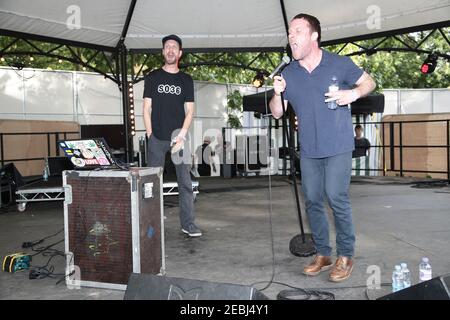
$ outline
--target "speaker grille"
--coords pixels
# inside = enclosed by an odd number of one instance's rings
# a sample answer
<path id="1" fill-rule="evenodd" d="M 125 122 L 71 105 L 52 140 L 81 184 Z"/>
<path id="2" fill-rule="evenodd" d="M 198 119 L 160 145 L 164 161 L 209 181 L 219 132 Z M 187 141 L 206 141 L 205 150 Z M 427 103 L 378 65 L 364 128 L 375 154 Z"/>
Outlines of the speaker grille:
<path id="1" fill-rule="evenodd" d="M 72 204 L 68 206 L 69 244 L 69 249 L 74 255 L 74 264 L 80 268 L 82 281 L 88 281 L 127 284 L 129 275 L 132 271 L 132 251 L 130 185 L 124 178 L 102 177 L 82 177 L 68 176 L 67 182 L 72 188 Z"/>

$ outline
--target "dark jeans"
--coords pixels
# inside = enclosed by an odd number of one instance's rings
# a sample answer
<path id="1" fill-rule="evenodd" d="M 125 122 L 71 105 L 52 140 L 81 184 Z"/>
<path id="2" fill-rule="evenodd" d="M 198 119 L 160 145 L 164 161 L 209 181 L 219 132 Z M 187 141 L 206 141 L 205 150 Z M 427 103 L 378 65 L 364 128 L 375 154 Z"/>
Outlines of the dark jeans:
<path id="1" fill-rule="evenodd" d="M 179 195 L 180 219 L 181 227 L 187 229 L 190 224 L 194 222 L 194 213 L 193 198 L 192 183 L 190 175 L 190 153 L 187 147 L 188 143 L 185 143 L 185 148 L 177 154 L 172 154 L 172 161 L 175 165 L 177 180 Z M 148 140 L 148 167 L 164 167 L 166 153 L 170 150 L 170 141 L 159 140 L 152 134 Z"/>
<path id="2" fill-rule="evenodd" d="M 329 226 L 324 201 L 326 197 L 333 212 L 335 222 L 337 255 L 340 256 L 352 257 L 354 254 L 354 248 L 355 238 L 350 199 L 349 196 L 349 186 L 351 177 L 352 163 L 352 153 L 350 152 L 326 158 L 315 159 L 301 157 L 302 188 L 305 196 L 305 205 L 314 241 L 318 254 L 330 257 L 332 249 L 329 243 Z"/>

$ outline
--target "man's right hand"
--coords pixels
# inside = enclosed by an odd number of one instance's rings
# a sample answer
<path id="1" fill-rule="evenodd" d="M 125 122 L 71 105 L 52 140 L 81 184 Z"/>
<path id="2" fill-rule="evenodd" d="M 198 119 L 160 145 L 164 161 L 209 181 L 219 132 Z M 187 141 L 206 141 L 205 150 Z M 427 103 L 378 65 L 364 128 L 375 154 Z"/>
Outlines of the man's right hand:
<path id="1" fill-rule="evenodd" d="M 275 76 L 273 82 L 273 84 L 275 95 L 279 96 L 285 90 L 286 86 L 286 81 L 280 76 Z"/>
<path id="2" fill-rule="evenodd" d="M 147 131 L 146 134 L 147 134 L 147 138 L 151 138 L 150 137 L 152 133 L 152 131 Z"/>

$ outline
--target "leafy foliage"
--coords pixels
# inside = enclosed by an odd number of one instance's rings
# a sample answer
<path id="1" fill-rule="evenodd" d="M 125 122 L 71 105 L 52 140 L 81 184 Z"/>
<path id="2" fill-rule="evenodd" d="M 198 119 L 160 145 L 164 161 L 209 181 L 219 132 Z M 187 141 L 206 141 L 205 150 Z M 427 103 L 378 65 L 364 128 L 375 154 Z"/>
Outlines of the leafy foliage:
<path id="1" fill-rule="evenodd" d="M 241 123 L 243 107 L 242 104 L 242 97 L 239 91 L 235 90 L 227 94 L 227 99 L 228 123 L 230 127 L 235 128 L 240 128 L 242 127 L 242 123 Z"/>
<path id="2" fill-rule="evenodd" d="M 349 55 L 357 65 L 365 69 L 377 81 L 377 91 L 390 88 L 448 88 L 450 83 L 450 62 L 441 58 L 438 62 L 436 69 L 433 73 L 425 75 L 420 72 L 420 67 L 427 55 L 410 52 L 396 52 L 388 48 L 405 47 L 404 42 L 413 48 L 429 34 L 428 39 L 419 49 L 450 54 L 449 45 L 438 30 L 430 35 L 430 31 L 424 31 L 384 39 L 374 39 L 358 42 L 358 46 L 351 43 L 341 50 L 342 45 L 330 46 L 324 49 L 344 55 Z M 255 74 L 252 68 L 270 71 L 274 69 L 274 64 L 281 60 L 280 53 L 210 53 L 184 54 L 180 63 L 184 71 L 190 74 L 196 80 L 224 83 L 250 84 Z M 71 53 L 65 45 L 57 48 L 57 45 L 35 41 L 26 42 L 22 40 L 14 42 L 14 38 L 0 35 L 0 52 L 6 48 L 0 66 L 23 65 L 23 67 L 57 70 L 78 70 L 95 71 L 88 67 L 84 70 L 82 65 L 58 57 L 72 57 Z M 160 52 L 156 54 L 139 54 L 129 55 L 129 72 L 141 78 L 143 74 L 161 66 L 163 62 Z M 108 63 L 101 54 L 95 55 L 96 51 L 89 49 L 71 48 L 83 62 L 89 61 L 89 65 L 96 69 L 106 73 L 112 72 L 110 66 L 115 64 L 114 57 Z M 364 54 L 352 55 L 356 52 L 361 51 L 361 47 L 371 47 L 382 40 L 382 44 L 370 55 Z M 39 47 L 42 51 L 51 52 L 54 57 L 31 54 L 35 50 L 33 46 Z M 443 33 L 449 38 L 450 28 L 442 28 Z M 10 54 L 14 52 L 21 52 L 21 55 Z M 216 64 L 210 62 L 215 60 Z"/>
<path id="3" fill-rule="evenodd" d="M 375 80 L 377 84 L 377 92 L 383 89 L 398 88 L 448 88 L 450 83 L 450 62 L 440 58 L 435 71 L 430 74 L 422 74 L 419 69 L 427 56 L 426 54 L 420 54 L 413 52 L 399 52 L 388 49 L 401 46 L 400 40 L 412 46 L 428 35 L 431 31 L 427 31 L 399 36 L 387 39 L 379 48 L 380 50 L 373 54 L 369 55 L 362 54 L 352 56 L 353 61 L 359 66 L 367 71 Z M 421 50 L 427 50 L 446 54 L 450 54 L 450 49 L 444 38 L 437 31 L 432 34 L 423 46 L 421 46 Z M 359 51 L 358 47 L 354 45 L 349 45 L 344 48 L 340 54 L 344 55 Z M 366 47 L 370 47 L 381 41 L 379 39 L 365 40 L 359 44 Z M 337 52 L 342 45 L 338 45 L 327 48 L 331 51 Z M 447 31 L 447 38 L 449 35 L 450 27 L 442 29 Z"/>

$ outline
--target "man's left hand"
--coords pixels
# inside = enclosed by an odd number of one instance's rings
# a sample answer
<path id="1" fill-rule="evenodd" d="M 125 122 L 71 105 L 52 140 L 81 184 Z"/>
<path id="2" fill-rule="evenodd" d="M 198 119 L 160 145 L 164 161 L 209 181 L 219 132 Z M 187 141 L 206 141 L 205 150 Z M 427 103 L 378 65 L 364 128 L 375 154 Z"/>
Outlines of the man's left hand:
<path id="1" fill-rule="evenodd" d="M 339 91 L 325 93 L 325 96 L 330 97 L 324 101 L 326 102 L 335 101 L 339 105 L 347 105 L 355 101 L 359 98 L 358 93 L 354 89 L 352 90 L 337 90 Z"/>
<path id="2" fill-rule="evenodd" d="M 178 151 L 183 148 L 186 138 L 187 130 L 183 129 L 181 129 L 179 133 L 175 138 L 173 141 L 172 149 L 172 153 L 174 153 Z"/>
<path id="3" fill-rule="evenodd" d="M 178 134 L 176 138 L 177 140 L 177 142 L 185 141 L 186 140 L 187 130 L 182 128 Z"/>

